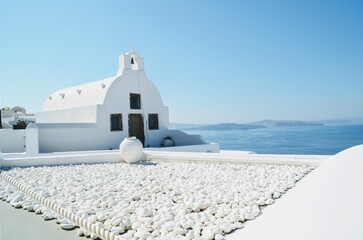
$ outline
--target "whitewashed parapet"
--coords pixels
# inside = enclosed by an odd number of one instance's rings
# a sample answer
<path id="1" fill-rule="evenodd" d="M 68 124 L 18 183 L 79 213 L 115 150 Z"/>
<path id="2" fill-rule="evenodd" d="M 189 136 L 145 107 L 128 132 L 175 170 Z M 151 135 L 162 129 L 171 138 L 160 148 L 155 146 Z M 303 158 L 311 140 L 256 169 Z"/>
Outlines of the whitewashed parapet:
<path id="1" fill-rule="evenodd" d="M 7 157 L 3 156 L 2 167 L 21 167 L 44 166 L 64 165 L 77 164 L 85 164 L 106 163 L 110 163 L 123 162 L 121 155 L 118 151 L 103 151 L 105 152 L 95 153 L 90 152 L 67 154 L 66 153 L 60 154 L 40 154 L 36 156 L 17 156 Z"/>
<path id="2" fill-rule="evenodd" d="M 201 135 L 190 135 L 184 132 L 177 130 L 168 130 L 165 137 L 169 136 L 174 142 L 176 147 L 177 146 L 195 145 L 199 145 L 206 144 Z"/>
<path id="3" fill-rule="evenodd" d="M 0 129 L 0 145 L 3 153 L 21 153 L 25 152 L 25 130 L 23 129 L 14 130 L 12 129 Z"/>
<path id="4" fill-rule="evenodd" d="M 25 138 L 26 154 L 29 155 L 35 155 L 39 154 L 39 146 L 38 127 L 33 123 L 31 123 L 27 126 L 25 134 L 26 140 Z"/>
<path id="5" fill-rule="evenodd" d="M 235 155 L 228 153 L 212 153 L 190 152 L 149 151 L 148 151 L 146 153 L 147 158 L 145 159 L 152 161 L 175 162 L 197 162 L 220 163 L 247 164 L 266 164 L 289 165 L 306 165 L 314 167 L 320 166 L 319 165 L 330 156 L 299 155 L 291 155 L 259 154 L 252 154 L 244 153 L 240 155 Z"/>

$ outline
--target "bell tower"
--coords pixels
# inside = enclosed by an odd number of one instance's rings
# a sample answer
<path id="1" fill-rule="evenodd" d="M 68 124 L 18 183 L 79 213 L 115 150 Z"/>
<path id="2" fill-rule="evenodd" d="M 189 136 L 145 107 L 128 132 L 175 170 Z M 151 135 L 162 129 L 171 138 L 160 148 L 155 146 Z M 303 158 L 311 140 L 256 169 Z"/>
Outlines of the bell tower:
<path id="1" fill-rule="evenodd" d="M 130 52 L 121 54 L 119 57 L 119 68 L 117 74 L 117 75 L 121 75 L 124 69 L 126 69 L 138 71 L 144 71 L 144 58 L 142 57 L 134 51 L 132 51 Z"/>

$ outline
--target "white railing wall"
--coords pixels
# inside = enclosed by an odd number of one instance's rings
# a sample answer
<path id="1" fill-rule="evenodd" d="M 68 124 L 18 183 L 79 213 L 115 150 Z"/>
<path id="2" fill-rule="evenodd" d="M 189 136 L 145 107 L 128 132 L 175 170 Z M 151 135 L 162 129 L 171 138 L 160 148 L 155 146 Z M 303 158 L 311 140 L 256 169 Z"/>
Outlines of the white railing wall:
<path id="1" fill-rule="evenodd" d="M 16 153 L 25 152 L 26 147 L 25 146 L 25 134 L 26 130 L 22 130 L 4 129 L 0 129 L 0 147 L 2 152 L 5 153 Z"/>

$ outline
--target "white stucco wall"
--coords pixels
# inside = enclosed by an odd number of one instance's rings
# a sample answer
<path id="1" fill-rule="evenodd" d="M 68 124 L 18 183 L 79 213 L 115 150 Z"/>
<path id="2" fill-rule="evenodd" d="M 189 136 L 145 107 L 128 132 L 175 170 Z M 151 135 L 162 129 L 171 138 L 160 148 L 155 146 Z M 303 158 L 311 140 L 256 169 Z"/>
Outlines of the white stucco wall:
<path id="1" fill-rule="evenodd" d="M 169 130 L 166 132 L 167 136 L 173 137 L 172 138 L 176 146 L 195 145 L 205 144 L 205 142 L 201 136 L 199 135 L 190 135 L 186 133 L 179 130 Z"/>
<path id="2" fill-rule="evenodd" d="M 0 147 L 2 152 L 5 153 L 12 153 L 12 152 L 16 153 L 25 152 L 25 130 L 20 130 L 4 129 L 0 129 Z"/>
<path id="3" fill-rule="evenodd" d="M 96 123 L 97 121 L 97 111 L 98 105 L 95 105 L 91 106 L 87 106 L 68 109 L 59 110 L 45 111 L 36 113 L 36 119 L 37 123 Z"/>
<path id="4" fill-rule="evenodd" d="M 128 120 L 128 114 L 139 114 L 143 115 L 144 123 L 145 147 L 159 147 L 163 138 L 167 136 L 165 132 L 169 126 L 169 112 L 168 107 L 164 106 L 160 93 L 151 81 L 147 79 L 146 75 L 144 71 L 136 71 L 128 69 L 124 69 L 123 73 L 111 85 L 105 98 L 104 103 L 100 109 L 98 116 L 98 125 L 103 127 L 109 131 L 110 119 L 110 113 L 122 113 L 123 123 L 122 139 L 129 136 L 128 129 L 129 129 Z M 141 95 L 141 109 L 130 109 L 130 93 L 137 93 Z M 148 114 L 152 114 L 157 112 L 159 120 L 159 130 L 149 130 L 148 119 Z"/>
<path id="5" fill-rule="evenodd" d="M 103 133 L 97 127 L 95 124 L 85 123 L 83 124 L 37 124 L 39 132 L 39 149 L 40 153 L 58 152 L 67 151 L 74 151 L 93 150 L 108 149 L 117 146 L 111 144 L 112 139 L 106 139 Z"/>

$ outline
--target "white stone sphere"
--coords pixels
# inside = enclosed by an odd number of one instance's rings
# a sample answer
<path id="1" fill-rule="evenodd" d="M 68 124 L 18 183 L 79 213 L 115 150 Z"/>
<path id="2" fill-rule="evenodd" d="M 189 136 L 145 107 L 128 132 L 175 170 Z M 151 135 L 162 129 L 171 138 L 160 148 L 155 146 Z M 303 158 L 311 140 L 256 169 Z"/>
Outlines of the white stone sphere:
<path id="1" fill-rule="evenodd" d="M 128 137 L 130 138 L 126 138 L 121 142 L 120 147 L 120 151 L 121 155 L 125 161 L 125 162 L 130 163 L 134 163 L 138 162 L 141 158 L 142 157 L 142 153 L 143 147 L 141 142 L 135 137 Z"/>

